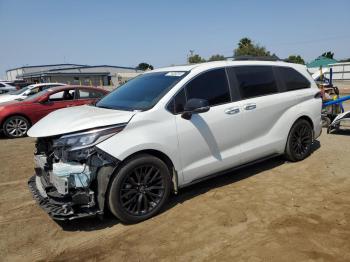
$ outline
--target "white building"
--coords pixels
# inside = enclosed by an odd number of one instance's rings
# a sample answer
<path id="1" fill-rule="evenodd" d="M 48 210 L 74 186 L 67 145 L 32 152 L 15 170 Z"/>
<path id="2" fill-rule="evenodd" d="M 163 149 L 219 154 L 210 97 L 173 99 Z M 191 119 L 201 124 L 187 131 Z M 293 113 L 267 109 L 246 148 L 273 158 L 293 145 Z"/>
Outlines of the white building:
<path id="1" fill-rule="evenodd" d="M 330 64 L 329 67 L 332 68 L 333 74 L 333 80 L 337 81 L 346 80 L 350 81 L 350 62 L 340 62 L 338 63 Z M 329 73 L 326 73 L 326 77 L 329 77 Z"/>

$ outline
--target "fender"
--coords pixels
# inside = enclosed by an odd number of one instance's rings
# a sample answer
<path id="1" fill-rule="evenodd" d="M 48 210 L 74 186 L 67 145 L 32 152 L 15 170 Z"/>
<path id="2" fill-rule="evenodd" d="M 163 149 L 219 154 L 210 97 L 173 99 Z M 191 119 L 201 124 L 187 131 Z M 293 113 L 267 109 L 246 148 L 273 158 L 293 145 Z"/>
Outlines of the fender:
<path id="1" fill-rule="evenodd" d="M 128 124 L 123 131 L 97 145 L 97 147 L 120 161 L 124 160 L 128 157 L 136 153 L 143 151 L 152 150 L 157 151 L 167 156 L 173 164 L 175 170 L 178 171 L 182 169 L 180 158 L 178 152 L 178 141 L 175 117 L 168 112 L 157 112 L 157 117 L 154 116 L 155 112 L 151 113 L 148 111 L 135 115 Z M 179 177 L 179 185 L 181 182 L 183 178 L 181 174 Z"/>

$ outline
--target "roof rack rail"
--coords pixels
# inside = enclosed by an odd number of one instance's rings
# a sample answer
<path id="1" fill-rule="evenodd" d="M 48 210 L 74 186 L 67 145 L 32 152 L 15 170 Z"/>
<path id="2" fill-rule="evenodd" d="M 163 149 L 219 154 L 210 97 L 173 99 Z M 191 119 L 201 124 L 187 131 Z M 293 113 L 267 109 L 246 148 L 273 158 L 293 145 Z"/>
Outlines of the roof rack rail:
<path id="1" fill-rule="evenodd" d="M 252 60 L 259 61 L 284 61 L 282 60 L 276 56 L 253 56 L 247 55 L 245 56 L 238 56 L 232 57 L 234 61 L 248 61 Z"/>

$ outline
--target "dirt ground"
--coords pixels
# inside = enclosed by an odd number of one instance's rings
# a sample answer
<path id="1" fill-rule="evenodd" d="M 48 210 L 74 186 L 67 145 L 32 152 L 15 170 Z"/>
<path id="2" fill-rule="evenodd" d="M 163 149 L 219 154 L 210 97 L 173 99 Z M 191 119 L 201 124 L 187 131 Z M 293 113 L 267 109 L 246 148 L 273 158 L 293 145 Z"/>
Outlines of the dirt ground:
<path id="1" fill-rule="evenodd" d="M 27 180 L 33 173 L 33 160 L 34 140 L 30 138 L 11 140 L 0 138 L 0 252 L 2 261 L 76 260 L 105 261 L 350 261 L 350 131 L 329 135 L 324 132 L 314 147 L 314 151 L 308 159 L 298 163 L 287 163 L 281 158 L 272 159 L 264 162 L 193 186 L 181 191 L 178 196 L 173 196 L 167 208 L 159 215 L 149 220 L 136 225 L 125 226 L 110 216 L 101 222 L 98 218 L 74 221 L 66 224 L 57 224 L 37 206 L 27 188 Z"/>

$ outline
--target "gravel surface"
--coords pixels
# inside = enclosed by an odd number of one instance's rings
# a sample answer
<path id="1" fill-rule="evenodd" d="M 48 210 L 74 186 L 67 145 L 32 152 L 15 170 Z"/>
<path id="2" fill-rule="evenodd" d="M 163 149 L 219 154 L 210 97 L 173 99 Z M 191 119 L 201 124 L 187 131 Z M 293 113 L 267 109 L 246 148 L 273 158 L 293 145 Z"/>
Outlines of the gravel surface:
<path id="1" fill-rule="evenodd" d="M 115 261 L 284 261 L 350 261 L 350 130 L 337 134 L 327 135 L 325 129 L 318 142 L 314 144 L 312 155 L 306 160 L 296 163 L 287 163 L 280 157 L 234 172 L 227 174 L 180 191 L 179 196 L 172 196 L 170 203 L 161 214 L 149 220 L 136 225 L 125 226 L 109 215 L 103 222 L 98 219 L 87 219 L 58 224 L 52 220 L 37 206 L 27 188 L 27 180 L 33 173 L 33 160 L 34 140 L 30 138 L 11 140 L 0 137 L 0 252 L 2 261 L 70 260 Z"/>

